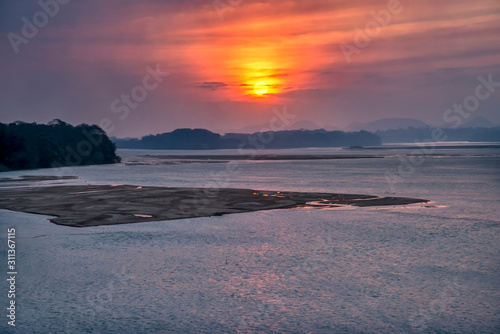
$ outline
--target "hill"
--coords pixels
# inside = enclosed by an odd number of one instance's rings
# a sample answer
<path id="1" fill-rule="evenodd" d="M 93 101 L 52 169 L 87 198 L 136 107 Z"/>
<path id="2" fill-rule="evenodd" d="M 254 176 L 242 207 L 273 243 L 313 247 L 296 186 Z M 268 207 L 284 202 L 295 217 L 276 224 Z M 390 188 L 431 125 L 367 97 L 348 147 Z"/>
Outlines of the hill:
<path id="1" fill-rule="evenodd" d="M 367 123 L 354 123 L 348 126 L 345 130 L 352 131 L 357 131 L 364 130 L 372 132 L 378 131 L 382 131 L 392 129 L 424 128 L 428 126 L 427 124 L 419 120 L 410 118 L 388 118 L 384 119 L 381 119 Z"/>
<path id="2" fill-rule="evenodd" d="M 118 148 L 153 149 L 185 150 L 230 149 L 246 148 L 250 149 L 261 148 L 290 148 L 313 147 L 335 147 L 358 146 L 374 146 L 382 144 L 379 136 L 365 131 L 356 132 L 328 131 L 323 129 L 315 130 L 294 130 L 271 132 L 257 132 L 252 134 L 234 133 L 229 133 L 222 136 L 204 129 L 178 129 L 172 132 L 155 135 L 146 136 L 139 139 L 124 139 L 112 138 L 116 144 Z"/>
<path id="3" fill-rule="evenodd" d="M 457 141 L 480 142 L 500 142 L 500 127 L 491 127 L 487 128 L 470 127 L 468 128 L 458 128 L 454 129 L 448 128 L 443 128 L 443 133 L 446 138 L 446 141 Z M 393 129 L 374 132 L 382 138 L 383 143 L 406 143 L 421 142 L 429 140 L 433 137 L 432 132 L 436 129 L 429 127 L 423 128 Z"/>

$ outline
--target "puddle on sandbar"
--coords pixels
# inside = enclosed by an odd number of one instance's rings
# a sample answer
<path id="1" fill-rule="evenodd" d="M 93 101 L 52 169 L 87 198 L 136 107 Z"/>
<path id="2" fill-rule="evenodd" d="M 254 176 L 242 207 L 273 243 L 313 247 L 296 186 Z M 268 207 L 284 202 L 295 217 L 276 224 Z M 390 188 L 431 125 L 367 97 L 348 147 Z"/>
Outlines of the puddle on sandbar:
<path id="1" fill-rule="evenodd" d="M 295 209 L 304 209 L 325 210 L 351 210 L 359 208 L 351 205 L 343 204 L 327 204 L 323 203 L 320 201 L 313 201 L 311 202 L 307 202 L 305 205 L 296 207 Z"/>
<path id="2" fill-rule="evenodd" d="M 440 208 L 445 208 L 448 206 L 442 205 L 435 205 L 430 202 L 428 203 L 418 203 L 402 205 L 395 205 L 381 206 L 369 207 L 370 209 L 377 210 L 408 210 L 424 209 L 433 208 L 431 209 Z"/>
<path id="3" fill-rule="evenodd" d="M 326 204 L 321 201 L 311 201 L 302 206 L 296 207 L 292 209 L 303 209 L 326 210 L 389 210 L 406 210 L 428 208 L 445 208 L 448 206 L 442 205 L 433 205 L 434 202 L 424 203 L 419 203 L 400 205 L 386 205 L 364 206 L 359 206 L 348 204 Z"/>

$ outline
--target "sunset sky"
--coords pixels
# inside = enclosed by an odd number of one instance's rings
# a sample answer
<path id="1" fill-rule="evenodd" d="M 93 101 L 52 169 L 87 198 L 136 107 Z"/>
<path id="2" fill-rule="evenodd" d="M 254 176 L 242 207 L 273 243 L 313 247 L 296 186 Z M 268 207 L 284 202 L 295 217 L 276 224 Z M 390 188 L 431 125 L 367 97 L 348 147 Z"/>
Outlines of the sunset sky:
<path id="1" fill-rule="evenodd" d="M 315 0 L 288 1 L 238 0 L 193 0 L 104 0 L 72 1 L 60 6 L 58 12 L 39 28 L 37 34 L 14 47 L 12 33 L 22 37 L 23 18 L 43 20 L 43 15 L 35 15 L 41 8 L 37 1 L 0 1 L 0 122 L 11 122 L 16 120 L 44 122 L 59 118 L 70 123 L 98 123 L 105 118 L 111 120 L 116 128 L 110 136 L 133 137 L 169 131 L 182 127 L 200 127 L 221 132 L 238 130 L 247 126 L 266 124 L 273 116 L 273 108 L 286 106 L 296 121 L 308 121 L 319 125 L 343 128 L 353 122 L 366 122 L 389 117 L 415 118 L 434 125 L 442 124 L 444 111 L 474 94 L 479 75 L 500 81 L 500 0 L 403 0 L 399 1 Z M 143 85 L 148 67 L 170 73 L 124 116 L 114 111 L 125 104 L 120 101 L 122 94 L 130 95 L 134 87 Z M 500 123 L 500 86 L 470 117 L 481 116 Z M 352 51 L 346 59 L 342 45 Z M 385 26 L 376 25 L 376 16 Z M 361 33 L 370 40 L 357 38 Z"/>

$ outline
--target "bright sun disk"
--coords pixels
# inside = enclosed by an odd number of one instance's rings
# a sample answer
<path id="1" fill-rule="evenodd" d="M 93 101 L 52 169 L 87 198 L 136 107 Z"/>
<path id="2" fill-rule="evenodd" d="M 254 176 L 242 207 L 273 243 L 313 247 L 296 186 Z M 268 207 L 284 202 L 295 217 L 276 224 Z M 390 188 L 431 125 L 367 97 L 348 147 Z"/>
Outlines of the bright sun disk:
<path id="1" fill-rule="evenodd" d="M 264 82 L 257 82 L 254 87 L 254 91 L 257 95 L 261 96 L 268 93 L 268 85 Z"/>

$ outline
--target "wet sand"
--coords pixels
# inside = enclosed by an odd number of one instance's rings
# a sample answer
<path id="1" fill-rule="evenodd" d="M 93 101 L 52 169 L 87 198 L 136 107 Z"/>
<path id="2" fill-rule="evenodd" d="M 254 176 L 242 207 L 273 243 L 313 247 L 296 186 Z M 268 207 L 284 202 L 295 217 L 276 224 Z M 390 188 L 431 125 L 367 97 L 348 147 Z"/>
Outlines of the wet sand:
<path id="1" fill-rule="evenodd" d="M 0 178 L 0 183 L 24 182 L 32 182 L 47 181 L 66 180 L 70 180 L 77 179 L 80 177 L 74 176 L 46 176 L 28 175 L 24 175 L 17 178 L 13 178 L 5 177 Z"/>
<path id="2" fill-rule="evenodd" d="M 396 197 L 381 197 L 365 195 L 263 191 L 247 189 L 231 189 L 147 187 L 142 187 L 131 185 L 67 185 L 61 186 L 11 188 L 0 190 L 0 208 L 17 211 L 54 216 L 50 221 L 56 224 L 75 227 L 82 227 L 190 218 L 216 216 L 227 214 L 276 209 L 285 209 L 305 207 L 335 207 L 343 205 L 349 205 L 361 207 L 372 206 L 403 205 L 428 202 L 428 200 Z"/>

